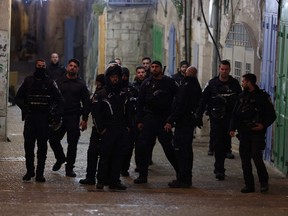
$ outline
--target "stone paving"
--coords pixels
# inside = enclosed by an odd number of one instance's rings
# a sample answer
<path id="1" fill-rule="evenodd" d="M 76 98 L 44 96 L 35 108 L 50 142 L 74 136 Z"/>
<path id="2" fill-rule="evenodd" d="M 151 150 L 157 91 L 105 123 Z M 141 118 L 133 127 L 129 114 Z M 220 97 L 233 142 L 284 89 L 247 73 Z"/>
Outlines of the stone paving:
<path id="1" fill-rule="evenodd" d="M 33 180 L 28 183 L 22 182 L 22 177 L 25 173 L 25 163 L 22 132 L 23 128 L 19 108 L 15 106 L 8 108 L 8 137 L 11 142 L 0 142 L 0 215 L 64 215 L 163 215 L 167 216 L 178 215 L 219 215 L 223 216 L 238 215 L 276 215 L 288 216 L 288 181 L 286 177 L 270 165 L 268 165 L 268 171 L 270 175 L 270 191 L 264 195 L 259 192 L 259 184 L 256 184 L 256 193 L 244 194 L 239 192 L 243 186 L 243 182 L 239 156 L 237 152 L 237 145 L 233 145 L 233 150 L 236 156 L 234 160 L 226 160 L 226 181 L 216 181 L 213 172 L 214 157 L 207 156 L 208 142 L 208 137 L 205 133 L 201 136 L 197 134 L 194 144 L 193 188 L 189 189 L 174 189 L 168 188 L 167 183 L 175 178 L 172 168 L 168 163 L 159 144 L 157 144 L 153 153 L 154 164 L 150 166 L 148 184 L 142 185 L 133 185 L 133 179 L 138 176 L 134 171 L 135 166 L 133 158 L 131 162 L 130 177 L 121 178 L 128 187 L 126 192 L 112 192 L 107 189 L 103 192 L 96 191 L 95 186 L 83 186 L 78 183 L 80 178 L 85 177 L 86 161 L 86 154 L 91 130 L 83 132 L 79 142 L 77 160 L 75 170 L 77 177 L 73 178 L 66 177 L 64 167 L 57 172 L 52 172 L 52 167 L 55 161 L 51 148 L 49 146 L 45 173 L 46 183 L 37 183 Z M 63 147 L 67 148 L 67 143 L 63 139 Z"/>

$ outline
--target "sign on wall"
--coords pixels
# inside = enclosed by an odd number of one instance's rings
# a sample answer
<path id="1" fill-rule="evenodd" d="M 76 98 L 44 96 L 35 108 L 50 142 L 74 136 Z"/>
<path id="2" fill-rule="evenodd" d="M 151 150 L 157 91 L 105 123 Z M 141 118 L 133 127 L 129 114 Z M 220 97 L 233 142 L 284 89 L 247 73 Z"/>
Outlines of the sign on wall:
<path id="1" fill-rule="evenodd" d="M 7 81 L 8 63 L 8 56 L 9 46 L 8 31 L 2 30 L 0 30 L 0 117 L 2 116 L 6 116 L 6 105 L 7 85 Z"/>

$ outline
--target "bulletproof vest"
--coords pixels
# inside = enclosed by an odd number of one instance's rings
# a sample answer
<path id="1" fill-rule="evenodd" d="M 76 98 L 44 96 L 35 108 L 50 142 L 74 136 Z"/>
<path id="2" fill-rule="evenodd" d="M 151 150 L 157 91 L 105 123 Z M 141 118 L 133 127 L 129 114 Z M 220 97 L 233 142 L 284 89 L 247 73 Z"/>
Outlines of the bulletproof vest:
<path id="1" fill-rule="evenodd" d="M 252 97 L 250 94 L 249 96 L 241 97 L 240 100 L 239 107 L 237 110 L 237 112 L 239 116 L 242 121 L 248 123 L 259 122 L 260 114 L 257 102 L 255 97 Z"/>
<path id="2" fill-rule="evenodd" d="M 31 111 L 49 111 L 51 106 L 52 102 L 51 94 L 48 87 L 48 83 L 44 80 L 40 80 L 34 79 L 33 82 L 32 82 L 28 84 L 26 102 L 27 107 L 28 105 L 28 110 Z"/>
<path id="3" fill-rule="evenodd" d="M 234 106 L 237 95 L 229 86 L 229 83 L 228 83 L 224 85 L 218 80 L 214 81 L 216 82 L 211 83 L 211 87 L 212 91 L 211 94 L 212 96 L 209 102 L 208 107 L 208 112 L 215 118 L 216 118 L 220 119 L 224 117 L 226 113 L 230 113 L 232 110 Z"/>

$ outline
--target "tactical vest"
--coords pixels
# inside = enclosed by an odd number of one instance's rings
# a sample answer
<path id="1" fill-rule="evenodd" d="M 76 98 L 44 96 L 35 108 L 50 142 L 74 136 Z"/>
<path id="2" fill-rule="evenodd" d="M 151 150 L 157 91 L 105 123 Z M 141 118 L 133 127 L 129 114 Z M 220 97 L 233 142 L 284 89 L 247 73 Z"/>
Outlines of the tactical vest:
<path id="1" fill-rule="evenodd" d="M 208 109 L 209 114 L 213 117 L 219 119 L 223 118 L 227 113 L 231 113 L 235 103 L 237 96 L 237 94 L 230 88 L 229 83 L 228 83 L 224 85 L 218 79 L 211 83 L 211 99 L 209 100 Z"/>
<path id="2" fill-rule="evenodd" d="M 51 105 L 52 105 L 52 101 L 51 92 L 48 86 L 48 84 L 47 80 L 41 80 L 33 79 L 33 82 L 29 83 L 28 84 L 27 89 L 26 100 L 25 102 L 27 106 L 29 111 L 50 111 Z"/>

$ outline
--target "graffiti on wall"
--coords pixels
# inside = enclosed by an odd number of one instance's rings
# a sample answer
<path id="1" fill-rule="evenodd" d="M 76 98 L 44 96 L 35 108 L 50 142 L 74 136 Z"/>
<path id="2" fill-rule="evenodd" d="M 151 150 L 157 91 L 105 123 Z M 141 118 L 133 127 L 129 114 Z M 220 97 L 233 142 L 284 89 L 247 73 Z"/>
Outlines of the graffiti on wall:
<path id="1" fill-rule="evenodd" d="M 8 31 L 0 30 L 0 116 L 5 116 L 6 114 L 6 100 L 7 86 L 7 82 L 8 62 L 8 56 L 9 46 Z"/>

